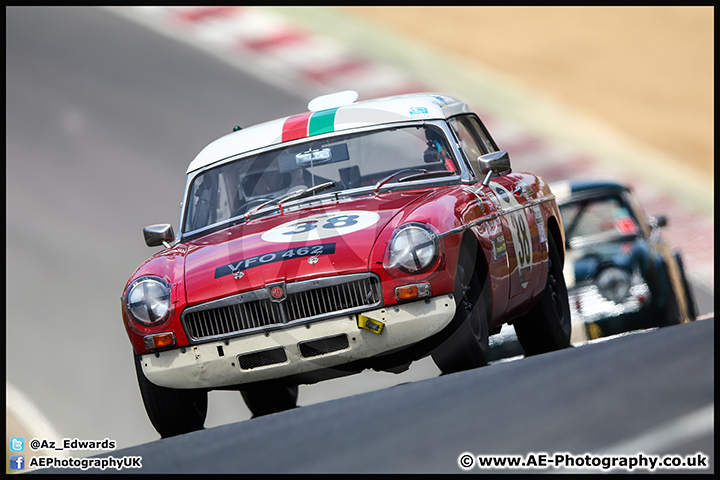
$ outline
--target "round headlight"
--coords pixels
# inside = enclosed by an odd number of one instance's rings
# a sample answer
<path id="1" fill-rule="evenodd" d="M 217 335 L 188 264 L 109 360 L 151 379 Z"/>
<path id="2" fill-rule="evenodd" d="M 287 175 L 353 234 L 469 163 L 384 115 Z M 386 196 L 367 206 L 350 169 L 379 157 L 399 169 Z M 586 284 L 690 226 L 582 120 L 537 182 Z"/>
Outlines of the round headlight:
<path id="1" fill-rule="evenodd" d="M 126 299 L 126 305 L 129 312 L 136 321 L 143 324 L 150 325 L 158 323 L 166 319 L 169 314 L 171 305 L 171 287 L 165 280 L 159 277 L 141 277 L 132 283 L 127 292 Z"/>
<path id="2" fill-rule="evenodd" d="M 601 294 L 607 299 L 616 303 L 620 303 L 626 298 L 630 291 L 631 285 L 631 278 L 628 272 L 619 268 L 611 267 L 603 270 L 597 277 L 597 286 Z"/>
<path id="3" fill-rule="evenodd" d="M 395 231 L 390 245 L 389 262 L 390 266 L 399 268 L 408 273 L 414 274 L 422 272 L 433 264 L 438 255 L 438 239 L 434 232 L 424 225 L 418 224 L 406 224 Z"/>

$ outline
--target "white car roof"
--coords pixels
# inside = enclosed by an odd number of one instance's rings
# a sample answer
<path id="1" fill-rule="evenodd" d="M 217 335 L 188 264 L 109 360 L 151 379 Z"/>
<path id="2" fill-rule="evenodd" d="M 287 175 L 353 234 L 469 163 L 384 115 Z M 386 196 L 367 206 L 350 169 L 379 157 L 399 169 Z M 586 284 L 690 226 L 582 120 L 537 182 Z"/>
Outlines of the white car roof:
<path id="1" fill-rule="evenodd" d="M 435 93 L 414 93 L 357 102 L 281 118 L 239 130 L 217 139 L 204 148 L 189 165 L 187 173 L 197 170 L 227 158 L 283 142 L 325 133 L 335 132 L 354 128 L 416 120 L 430 120 L 445 119 L 455 115 L 472 111 L 463 101 L 447 95 Z M 319 97 L 310 102 L 309 106 L 320 104 L 327 108 L 331 103 L 332 98 L 326 98 L 321 102 L 316 101 L 324 97 Z M 348 98 L 347 92 L 340 92 L 338 98 Z"/>

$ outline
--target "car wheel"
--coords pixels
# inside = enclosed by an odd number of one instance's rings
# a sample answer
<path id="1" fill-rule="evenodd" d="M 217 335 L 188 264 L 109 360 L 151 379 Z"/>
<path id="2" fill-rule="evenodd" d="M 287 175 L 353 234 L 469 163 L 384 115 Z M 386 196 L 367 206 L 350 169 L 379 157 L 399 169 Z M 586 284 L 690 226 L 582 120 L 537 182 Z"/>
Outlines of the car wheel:
<path id="1" fill-rule="evenodd" d="M 673 257 L 674 265 L 663 262 L 664 276 L 666 283 L 666 301 L 662 318 L 662 322 L 659 326 L 667 326 L 680 324 L 686 321 L 694 320 L 696 316 L 696 308 L 685 274 L 682 259 L 679 253 L 675 253 Z M 679 282 L 673 282 L 671 272 L 672 265 L 676 267 L 679 274 Z"/>
<path id="2" fill-rule="evenodd" d="M 206 418 L 208 402 L 207 391 L 190 389 L 175 389 L 158 386 L 148 380 L 142 370 L 140 356 L 135 354 L 135 365 L 140 391 L 147 414 L 152 424 L 161 437 L 165 438 L 183 434 L 202 429 Z"/>
<path id="3" fill-rule="evenodd" d="M 659 326 L 668 326 L 681 324 L 683 321 L 683 315 L 677 298 L 677 294 L 668 280 L 667 297 L 665 308 L 665 317 L 662 324 Z"/>
<path id="4" fill-rule="evenodd" d="M 560 254 L 553 237 L 549 235 L 548 242 L 549 253 L 548 258 L 548 275 L 545 289 L 538 303 L 527 313 L 514 321 L 514 325 L 518 339 L 527 355 L 534 355 L 570 347 L 571 321 L 568 294 L 563 274 Z"/>
<path id="5" fill-rule="evenodd" d="M 458 328 L 440 345 L 431 354 L 432 358 L 443 374 L 447 374 L 479 367 L 486 365 L 487 361 L 489 339 L 488 324 L 491 301 L 489 280 L 487 274 L 481 276 L 475 267 L 475 257 L 466 249 L 462 249 L 458 261 L 455 282 L 455 289 L 456 311 L 453 321 L 459 324 Z"/>
<path id="6" fill-rule="evenodd" d="M 694 321 L 697 317 L 698 314 L 697 309 L 697 304 L 690 284 L 687 279 L 682 261 L 682 260 L 678 255 L 680 273 L 681 273 L 683 287 L 686 301 L 687 311 L 687 316 L 689 321 Z"/>
<path id="7" fill-rule="evenodd" d="M 298 386 L 290 386 L 268 382 L 255 384 L 248 386 L 240 391 L 243 398 L 247 406 L 253 415 L 253 418 L 261 416 L 291 409 L 297 407 Z"/>

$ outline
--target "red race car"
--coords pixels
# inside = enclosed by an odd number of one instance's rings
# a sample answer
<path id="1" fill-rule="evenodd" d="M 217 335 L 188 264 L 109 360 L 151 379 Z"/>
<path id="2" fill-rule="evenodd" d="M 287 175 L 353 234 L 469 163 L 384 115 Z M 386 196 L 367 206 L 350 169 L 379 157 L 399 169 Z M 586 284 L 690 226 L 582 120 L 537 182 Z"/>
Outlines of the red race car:
<path id="1" fill-rule="evenodd" d="M 133 348 L 140 389 L 150 421 L 163 438 L 203 428 L 207 410 L 207 392 L 214 389 L 239 390 L 255 417 L 296 407 L 298 386 L 371 369 L 401 373 L 412 361 L 430 355 L 444 374 L 486 365 L 489 336 L 511 322 L 528 355 L 569 347 L 570 314 L 563 274 L 565 235 L 555 198 L 544 179 L 532 173 L 512 173 L 508 153 L 499 149 L 476 114 L 461 100 L 442 94 L 412 94 L 357 102 L 357 92 L 347 91 L 316 98 L 308 104 L 309 112 L 240 129 L 211 143 L 190 163 L 178 232 L 168 223 L 144 228 L 146 244 L 166 247 L 143 263 L 129 279 L 122 296 L 122 317 Z"/>

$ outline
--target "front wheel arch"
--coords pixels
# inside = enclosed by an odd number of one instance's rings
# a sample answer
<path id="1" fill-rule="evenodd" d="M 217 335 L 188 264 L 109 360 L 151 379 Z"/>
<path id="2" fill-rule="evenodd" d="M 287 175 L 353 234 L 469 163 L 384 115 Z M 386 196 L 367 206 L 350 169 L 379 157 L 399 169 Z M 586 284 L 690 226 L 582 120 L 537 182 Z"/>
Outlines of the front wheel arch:
<path id="1" fill-rule="evenodd" d="M 198 389 L 177 389 L 158 386 L 151 382 L 144 374 L 141 364 L 141 356 L 133 352 L 136 373 L 140 391 L 147 415 L 155 429 L 163 439 L 203 429 L 208 407 L 208 395 L 206 390 Z"/>
<path id="2" fill-rule="evenodd" d="M 459 250 L 455 276 L 455 291 L 453 295 L 456 303 L 456 312 L 452 322 L 456 324 L 456 328 L 449 337 L 431 352 L 433 360 L 443 374 L 453 373 L 486 365 L 489 347 L 489 329 L 488 322 L 491 308 L 490 282 L 482 251 L 474 237 L 470 235 L 464 237 Z"/>

